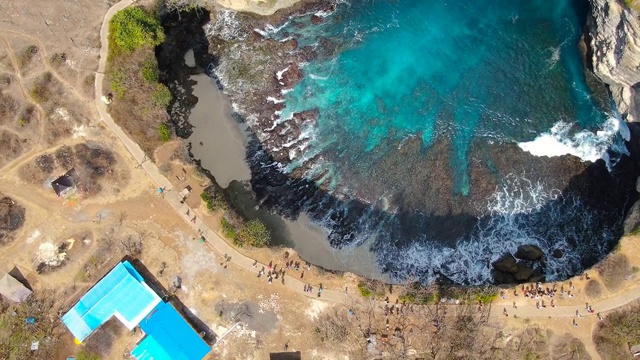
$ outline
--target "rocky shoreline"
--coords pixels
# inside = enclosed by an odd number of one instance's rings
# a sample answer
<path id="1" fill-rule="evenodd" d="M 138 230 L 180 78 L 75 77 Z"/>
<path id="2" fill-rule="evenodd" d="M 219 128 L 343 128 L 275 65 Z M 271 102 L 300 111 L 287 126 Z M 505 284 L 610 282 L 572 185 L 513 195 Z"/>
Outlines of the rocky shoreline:
<path id="1" fill-rule="evenodd" d="M 282 93 L 295 86 L 304 76 L 299 64 L 310 61 L 317 57 L 330 56 L 336 51 L 336 45 L 324 38 L 317 46 L 300 46 L 292 37 L 282 42 L 269 37 L 270 32 L 295 18 L 301 26 L 325 21 L 317 14 L 326 14 L 335 10 L 335 4 L 318 1 L 302 1 L 294 7 L 268 18 L 216 9 L 212 14 L 181 14 L 183 20 L 187 16 L 186 28 L 174 27 L 178 19 L 169 15 L 162 24 L 177 29 L 169 38 L 176 40 L 168 48 L 157 52 L 161 67 L 166 73 L 178 100 L 171 112 L 178 136 L 189 137 L 191 129 L 188 123 L 189 108 L 195 104 L 189 89 L 188 76 L 196 72 L 206 71 L 233 100 L 235 109 L 255 132 L 247 150 L 247 159 L 252 171 L 251 185 L 255 197 L 261 200 L 262 205 L 294 220 L 301 212 L 307 212 L 314 221 L 322 223 L 330 229 L 329 242 L 336 248 L 361 244 L 366 234 L 360 232 L 363 213 L 373 222 L 385 223 L 391 221 L 385 211 L 370 207 L 371 201 L 342 200 L 328 193 L 325 188 L 303 178 L 304 172 L 320 159 L 312 158 L 290 175 L 283 174 L 276 165 L 288 162 L 291 144 L 304 147 L 306 139 L 300 137 L 301 129 L 317 120 L 317 110 L 293 114 L 287 122 L 279 121 L 278 113 L 283 110 Z M 566 195 L 579 197 L 583 194 L 599 194 L 589 200 L 596 209 L 605 203 L 607 207 L 620 208 L 624 214 L 631 205 L 626 203 L 638 195 L 628 192 L 630 188 L 635 188 L 635 177 L 626 176 L 615 178 L 609 176 L 602 161 L 589 165 L 570 158 L 550 160 L 558 165 L 549 167 L 550 159 L 536 158 L 515 149 L 500 157 L 505 159 L 504 166 L 512 166 L 515 159 L 521 158 L 521 169 L 530 168 L 529 175 L 544 178 L 545 174 L 566 171 L 567 176 L 560 183 L 559 188 L 565 189 Z M 487 197 L 495 188 L 496 182 L 488 181 L 489 177 L 471 168 L 478 176 L 472 187 L 482 189 L 471 196 L 467 204 L 449 203 L 440 217 L 427 208 L 417 216 L 399 214 L 389 228 L 406 239 L 407 222 L 420 224 L 419 228 L 432 228 L 427 224 L 438 224 L 430 235 L 440 239 L 456 239 L 464 232 L 478 226 L 480 213 L 469 213 L 470 204 Z M 494 279 L 499 282 L 523 282 L 539 277 L 545 261 L 521 259 L 508 269 L 516 272 L 500 271 L 494 262 Z M 188 69 L 181 63 L 185 52 L 194 49 L 197 69 Z M 617 169 L 619 174 L 637 174 L 637 164 L 633 161 Z M 373 244 L 378 251 L 388 251 L 387 244 Z M 583 266 L 590 266 L 600 259 L 585 259 Z M 477 149 L 481 152 L 502 152 L 502 149 Z M 544 256 L 555 256 L 562 252 L 557 248 Z M 449 174 L 437 174 L 439 179 L 449 178 Z M 384 270 L 391 272 L 399 270 L 386 266 Z M 506 255 L 505 261 L 513 265 L 510 257 Z M 411 151 L 411 146 L 405 146 L 405 151 Z M 420 168 L 419 164 L 412 164 L 412 168 Z M 402 250 L 401 243 L 394 246 Z M 451 191 L 444 187 L 443 193 Z M 286 39 L 288 34 L 280 34 Z M 452 212 L 460 216 L 450 216 Z"/>

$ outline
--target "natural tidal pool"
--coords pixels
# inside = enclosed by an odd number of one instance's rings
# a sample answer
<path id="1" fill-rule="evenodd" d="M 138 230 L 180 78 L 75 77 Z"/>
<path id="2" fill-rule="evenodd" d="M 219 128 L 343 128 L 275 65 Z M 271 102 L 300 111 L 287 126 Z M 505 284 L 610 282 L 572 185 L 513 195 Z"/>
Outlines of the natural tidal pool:
<path id="1" fill-rule="evenodd" d="M 294 87 L 282 91 L 282 99 L 266 99 L 287 106 L 278 112 L 272 128 L 252 128 L 265 134 L 295 118 L 294 114 L 313 111 L 318 118 L 303 124 L 298 141 L 281 145 L 288 153 L 288 161 L 275 162 L 256 142 L 249 145 L 247 156 L 252 172 L 252 187 L 262 204 L 292 218 L 306 212 L 310 220 L 325 227 L 330 244 L 340 253 L 361 245 L 370 247 L 381 270 L 398 281 L 410 277 L 429 281 L 441 275 L 459 283 L 479 284 L 493 281 L 491 263 L 520 245 L 533 244 L 544 250 L 545 262 L 533 265 L 538 275 L 550 280 L 566 278 L 597 262 L 612 248 L 622 233 L 622 222 L 630 200 L 630 188 L 611 171 L 626 152 L 624 141 L 629 136 L 627 127 L 617 119 L 605 87 L 586 71 L 579 44 L 587 12 L 587 0 L 521 1 L 491 0 L 474 2 L 402 0 L 363 0 L 338 3 L 334 11 L 292 17 L 283 25 L 256 29 L 263 36 L 283 43 L 294 38 L 298 49 L 312 48 L 317 56 L 299 65 L 305 75 Z M 293 66 L 285 63 L 275 75 L 279 81 Z"/>

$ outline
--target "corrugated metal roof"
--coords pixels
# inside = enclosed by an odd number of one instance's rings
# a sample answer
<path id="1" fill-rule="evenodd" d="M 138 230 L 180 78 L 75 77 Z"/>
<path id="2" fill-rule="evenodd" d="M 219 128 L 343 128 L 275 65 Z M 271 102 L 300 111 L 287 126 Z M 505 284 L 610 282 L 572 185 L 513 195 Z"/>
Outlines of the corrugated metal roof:
<path id="1" fill-rule="evenodd" d="M 139 323 L 140 328 L 145 332 L 146 336 L 132 352 L 131 354 L 139 360 L 200 360 L 209 353 L 211 349 L 170 303 L 160 303 L 144 320 Z"/>
<path id="2" fill-rule="evenodd" d="M 70 311 L 63 315 L 62 320 L 76 338 L 81 341 L 85 339 L 101 325 L 114 316 L 120 320 L 131 331 L 154 308 L 161 302 L 160 298 L 144 281 L 142 277 L 129 262 L 125 261 L 117 265 L 87 292 Z"/>
<path id="3" fill-rule="evenodd" d="M 0 293 L 9 299 L 18 303 L 22 302 L 27 299 L 32 292 L 16 279 L 12 276 L 8 274 L 4 274 L 6 275 L 0 279 Z"/>

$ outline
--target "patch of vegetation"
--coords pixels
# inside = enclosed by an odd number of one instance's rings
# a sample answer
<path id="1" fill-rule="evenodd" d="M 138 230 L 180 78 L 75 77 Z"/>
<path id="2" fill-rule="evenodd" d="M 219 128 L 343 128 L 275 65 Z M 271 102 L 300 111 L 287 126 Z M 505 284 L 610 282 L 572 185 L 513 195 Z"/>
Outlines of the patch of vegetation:
<path id="1" fill-rule="evenodd" d="M 7 86 L 11 84 L 12 80 L 12 76 L 9 74 L 0 74 L 0 86 Z"/>
<path id="2" fill-rule="evenodd" d="M 603 288 L 601 284 L 596 280 L 593 279 L 588 281 L 585 287 L 585 293 L 588 297 L 593 299 L 601 296 L 603 292 Z"/>
<path id="3" fill-rule="evenodd" d="M 201 198 L 205 204 L 208 210 L 213 211 L 219 210 L 219 209 L 223 210 L 227 210 L 227 204 L 222 194 L 214 189 L 208 189 L 201 194 Z"/>
<path id="4" fill-rule="evenodd" d="M 23 52 L 17 56 L 17 61 L 19 66 L 22 67 L 28 64 L 38 52 L 39 51 L 38 47 L 34 45 L 29 45 Z"/>
<path id="5" fill-rule="evenodd" d="M 170 128 L 165 123 L 161 123 L 158 128 L 158 132 L 163 143 L 170 141 L 172 133 Z"/>
<path id="6" fill-rule="evenodd" d="M 82 349 L 75 355 L 75 359 L 78 360 L 101 360 L 100 356 L 97 355 L 84 349 Z"/>
<path id="7" fill-rule="evenodd" d="M 48 102 L 52 98 L 53 94 L 52 89 L 52 82 L 53 78 L 51 72 L 46 72 L 36 81 L 30 92 L 31 97 L 37 102 L 41 104 Z"/>
<path id="8" fill-rule="evenodd" d="M 632 356 L 629 350 L 629 344 L 635 345 L 640 343 L 640 303 L 636 302 L 623 309 L 618 310 L 608 315 L 603 321 L 599 322 L 597 327 L 593 335 L 593 340 L 598 352 L 603 359 L 631 359 Z"/>
<path id="9" fill-rule="evenodd" d="M 172 94 L 168 87 L 163 84 L 159 83 L 155 85 L 155 89 L 152 94 L 152 100 L 154 104 L 160 108 L 166 109 L 170 104 L 173 98 Z"/>
<path id="10" fill-rule="evenodd" d="M 10 197 L 0 194 L 0 245 L 4 245 L 14 240 L 16 231 L 21 228 L 24 223 L 27 210 Z"/>
<path id="11" fill-rule="evenodd" d="M 240 245 L 238 242 L 238 233 L 236 229 L 227 218 L 223 216 L 221 220 L 221 228 L 224 235 L 227 239 L 231 240 L 234 244 L 235 245 Z"/>
<path id="12" fill-rule="evenodd" d="M 50 60 L 51 66 L 56 67 L 57 67 L 65 63 L 67 59 L 67 57 L 66 53 L 56 53 L 52 55 Z"/>
<path id="13" fill-rule="evenodd" d="M 359 283 L 357 286 L 358 289 L 362 297 L 367 298 L 369 298 L 373 296 L 375 294 L 363 283 Z"/>
<path id="14" fill-rule="evenodd" d="M 0 298 L 0 359 L 53 359 L 60 332 L 59 331 L 60 322 L 57 315 L 58 307 L 55 301 L 57 298 L 53 291 L 47 290 L 42 290 L 34 293 L 25 301 L 19 304 L 7 302 Z M 39 341 L 39 348 L 35 354 L 30 349 L 33 341 Z M 35 322 L 27 323 L 27 318 L 34 318 Z"/>
<path id="15" fill-rule="evenodd" d="M 632 273 L 632 269 L 628 258 L 624 255 L 620 253 L 614 253 L 609 256 L 599 264 L 596 267 L 606 288 L 610 291 L 618 291 L 622 286 L 626 277 Z"/>
<path id="16" fill-rule="evenodd" d="M 148 84 L 156 84 L 159 80 L 157 72 L 157 64 L 155 60 L 146 60 L 142 65 L 141 74 L 144 81 Z"/>
<path id="17" fill-rule="evenodd" d="M 248 245 L 254 247 L 263 247 L 268 245 L 271 239 L 271 236 L 269 231 L 264 224 L 259 219 L 255 219 L 249 221 L 245 223 L 239 234 L 239 238 L 241 239 L 243 245 Z"/>
<path id="18" fill-rule="evenodd" d="M 111 90 L 117 98 L 122 99 L 124 96 L 128 88 L 127 84 L 128 80 L 127 74 L 125 72 L 123 68 L 118 68 L 114 70 L 114 71 L 110 73 L 110 80 L 111 80 L 110 84 Z"/>
<path id="19" fill-rule="evenodd" d="M 386 284 L 379 281 L 368 279 L 370 280 L 363 280 L 358 283 L 357 287 L 362 297 L 366 298 L 370 298 L 383 297 L 385 294 L 386 288 Z"/>
<path id="20" fill-rule="evenodd" d="M 130 53 L 142 47 L 151 47 L 156 46 L 163 42 L 165 38 L 164 31 L 159 21 L 153 14 L 138 7 L 129 7 L 115 14 L 111 20 L 109 26 L 110 59 L 116 56 Z"/>
<path id="21" fill-rule="evenodd" d="M 625 0 L 626 5 L 631 9 L 636 11 L 640 11 L 640 1 L 638 0 Z"/>
<path id="22" fill-rule="evenodd" d="M 110 23 L 109 52 L 106 85 L 115 98 L 109 107 L 109 111 L 114 120 L 135 140 L 146 153 L 151 153 L 165 142 L 171 139 L 173 131 L 167 110 L 173 99 L 171 92 L 165 84 L 161 83 L 162 77 L 158 70 L 154 47 L 164 41 L 164 31 L 154 11 L 134 7 L 123 10 L 115 15 Z"/>
<path id="23" fill-rule="evenodd" d="M 15 114 L 19 108 L 20 104 L 19 104 L 18 100 L 9 94 L 4 94 L 0 93 L 0 118 L 4 118 L 9 117 Z"/>

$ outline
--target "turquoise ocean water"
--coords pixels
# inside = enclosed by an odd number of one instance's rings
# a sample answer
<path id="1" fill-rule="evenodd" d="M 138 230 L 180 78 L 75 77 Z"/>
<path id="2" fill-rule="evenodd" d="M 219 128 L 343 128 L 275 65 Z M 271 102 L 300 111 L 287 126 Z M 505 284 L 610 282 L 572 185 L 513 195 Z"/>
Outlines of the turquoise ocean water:
<path id="1" fill-rule="evenodd" d="M 280 121 L 287 121 L 294 112 L 319 109 L 319 119 L 302 130 L 309 143 L 291 153 L 291 163 L 268 166 L 267 152 L 256 150 L 252 159 L 253 189 L 266 205 L 294 218 L 300 210 L 307 212 L 312 220 L 326 228 L 331 245 L 343 252 L 365 243 L 375 254 L 375 260 L 383 271 L 400 280 L 409 277 L 430 280 L 441 274 L 459 283 L 480 284 L 492 281 L 490 263 L 523 244 L 537 244 L 549 255 L 555 248 L 565 255 L 560 258 L 547 257 L 545 274 L 548 280 L 566 278 L 599 261 L 620 237 L 626 197 L 624 191 L 617 192 L 615 205 L 600 207 L 579 196 L 567 196 L 554 186 L 522 178 L 518 172 L 509 170 L 510 158 L 526 150 L 535 156 L 573 154 L 591 162 L 606 154 L 607 146 L 620 137 L 607 92 L 591 90 L 578 46 L 587 11 L 587 0 L 490 0 L 469 2 L 444 0 L 356 0 L 340 3 L 332 14 L 319 13 L 325 21 L 313 24 L 309 16 L 291 18 L 286 25 L 259 30 L 263 35 L 280 40 L 296 38 L 299 49 L 311 45 L 320 56 L 303 65 L 304 79 L 293 88 L 283 92 L 286 107 L 280 114 Z M 310 159 L 314 160 L 304 175 L 323 189 L 314 193 L 305 181 L 288 179 L 284 176 Z M 500 157 L 501 171 L 483 159 Z M 473 192 L 490 177 L 498 181 Z M 489 155 L 474 156 L 480 149 L 490 148 Z M 482 180 L 472 182 L 471 170 Z M 406 171 L 409 176 L 389 176 Z M 414 166 L 433 166 L 416 170 Z"/>
<path id="2" fill-rule="evenodd" d="M 286 97 L 285 117 L 294 112 L 320 108 L 320 118 L 316 126 L 308 131 L 313 146 L 307 156 L 321 153 L 328 161 L 334 184 L 340 183 L 340 174 L 375 162 L 375 158 L 395 149 L 404 138 L 419 137 L 426 153 L 437 139 L 448 138 L 452 143 L 449 165 L 454 174 L 455 193 L 465 195 L 470 192 L 468 156 L 471 141 L 480 139 L 489 142 L 523 142 L 532 140 L 561 121 L 577 125 L 574 129 L 597 130 L 607 119 L 603 109 L 594 100 L 587 86 L 578 45 L 587 2 L 566 0 L 537 0 L 529 1 L 495 0 L 469 2 L 449 1 L 400 0 L 396 1 L 362 0 L 339 5 L 337 12 L 326 18 L 325 24 L 290 30 L 301 46 L 322 44 L 321 38 L 327 38 L 337 49 L 330 56 L 322 57 L 304 66 L 306 77 Z"/>

